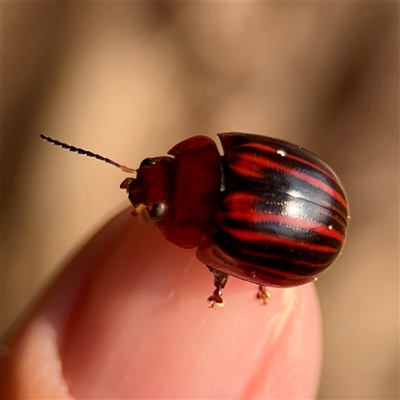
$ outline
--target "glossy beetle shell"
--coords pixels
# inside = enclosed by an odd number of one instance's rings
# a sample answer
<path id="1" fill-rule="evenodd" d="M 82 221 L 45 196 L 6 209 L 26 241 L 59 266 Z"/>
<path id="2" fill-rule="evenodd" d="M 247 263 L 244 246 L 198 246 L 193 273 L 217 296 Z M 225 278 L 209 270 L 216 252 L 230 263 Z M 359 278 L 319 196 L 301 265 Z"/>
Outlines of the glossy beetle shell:
<path id="1" fill-rule="evenodd" d="M 261 285 L 284 287 L 295 286 L 312 281 L 332 263 L 340 252 L 344 241 L 348 217 L 348 208 L 344 191 L 337 177 L 330 167 L 309 151 L 287 142 L 263 136 L 237 133 L 218 134 L 224 150 L 222 161 L 224 181 L 224 190 L 210 230 L 203 238 L 198 247 L 197 256 L 199 260 L 217 270 L 236 277 Z"/>
<path id="2" fill-rule="evenodd" d="M 290 287 L 300 285 L 316 279 L 339 255 L 344 242 L 348 219 L 348 207 L 343 187 L 332 169 L 315 155 L 300 147 L 284 141 L 258 135 L 239 133 L 224 133 L 218 135 L 222 145 L 224 154 L 220 155 L 214 142 L 206 136 L 194 136 L 179 143 L 170 150 L 167 156 L 144 159 L 137 171 L 97 154 L 42 135 L 42 139 L 62 148 L 104 161 L 136 176 L 125 179 L 119 187 L 125 189 L 134 208 L 133 215 L 153 220 L 167 240 L 176 245 L 185 248 L 197 247 L 197 258 L 207 266 L 214 276 L 214 292 L 208 299 L 211 306 L 223 306 L 222 291 L 230 275 L 259 285 L 257 297 L 265 304 L 270 296 L 265 286 Z"/>
<path id="3" fill-rule="evenodd" d="M 180 143 L 168 152 L 174 157 L 160 157 L 144 161 L 138 171 L 136 177 L 126 186 L 130 199 L 135 208 L 143 204 L 150 210 L 156 206 L 166 212 L 155 220 L 161 231 L 168 240 L 181 247 L 197 247 L 197 258 L 209 267 L 215 275 L 219 272 L 264 286 L 286 287 L 300 285 L 313 280 L 325 270 L 337 257 L 343 245 L 348 217 L 348 208 L 344 191 L 337 177 L 330 167 L 309 151 L 285 141 L 258 135 L 239 133 L 218 134 L 224 153 L 221 157 L 213 141 L 209 137 L 195 136 Z M 164 162 L 168 167 L 159 167 Z"/>

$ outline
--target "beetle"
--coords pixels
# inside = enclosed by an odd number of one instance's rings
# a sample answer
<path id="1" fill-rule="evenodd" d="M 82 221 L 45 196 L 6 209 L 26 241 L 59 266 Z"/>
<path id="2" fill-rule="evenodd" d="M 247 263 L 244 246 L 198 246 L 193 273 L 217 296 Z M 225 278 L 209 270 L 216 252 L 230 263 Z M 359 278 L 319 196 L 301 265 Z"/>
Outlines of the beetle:
<path id="1" fill-rule="evenodd" d="M 218 134 L 224 152 L 221 156 L 213 139 L 205 136 L 194 136 L 182 141 L 169 150 L 166 156 L 144 159 L 137 170 L 126 167 L 102 156 L 41 135 L 44 140 L 72 151 L 102 160 L 134 175 L 125 179 L 119 186 L 125 190 L 134 208 L 133 215 L 146 217 L 154 222 L 167 240 L 181 248 L 197 248 L 196 256 L 213 273 L 215 290 L 208 299 L 210 307 L 224 305 L 222 293 L 229 275 L 258 285 L 257 297 L 265 304 L 270 296 L 266 286 L 286 288 L 301 285 L 315 280 L 330 266 L 340 253 L 344 242 L 349 216 L 349 209 L 343 187 L 334 171 L 318 157 L 304 148 L 282 140 L 255 134 L 229 132 Z"/>

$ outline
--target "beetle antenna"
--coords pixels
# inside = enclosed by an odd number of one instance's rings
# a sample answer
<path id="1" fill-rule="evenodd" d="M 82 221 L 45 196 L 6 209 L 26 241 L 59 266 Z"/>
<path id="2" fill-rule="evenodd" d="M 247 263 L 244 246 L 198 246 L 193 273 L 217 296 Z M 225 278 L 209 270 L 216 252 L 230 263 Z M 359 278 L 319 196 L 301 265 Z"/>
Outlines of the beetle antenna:
<path id="1" fill-rule="evenodd" d="M 53 144 L 56 146 L 59 146 L 72 152 L 76 152 L 79 154 L 84 155 L 95 158 L 101 161 L 103 161 L 116 167 L 127 173 L 132 173 L 136 172 L 136 170 L 125 166 L 118 163 L 110 159 L 86 150 L 59 141 L 42 134 L 40 136 L 43 140 Z"/>

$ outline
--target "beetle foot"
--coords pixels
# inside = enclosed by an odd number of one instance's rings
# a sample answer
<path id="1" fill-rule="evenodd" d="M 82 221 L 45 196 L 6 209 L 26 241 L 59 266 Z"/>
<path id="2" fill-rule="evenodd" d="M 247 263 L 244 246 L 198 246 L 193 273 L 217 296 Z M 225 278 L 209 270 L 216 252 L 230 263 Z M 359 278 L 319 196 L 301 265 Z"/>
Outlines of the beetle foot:
<path id="1" fill-rule="evenodd" d="M 256 296 L 257 298 L 262 300 L 263 305 L 266 305 L 268 300 L 272 297 L 271 296 L 270 292 L 267 291 L 266 286 L 260 285 L 259 286 L 258 291 Z"/>
<path id="2" fill-rule="evenodd" d="M 213 293 L 207 300 L 207 301 L 209 304 L 209 308 L 214 308 L 214 305 L 218 307 L 223 307 L 224 305 L 224 301 L 222 297 L 222 290 L 218 289 L 216 289 Z"/>
<path id="3" fill-rule="evenodd" d="M 219 307 L 223 307 L 224 306 L 224 302 L 222 296 L 222 290 L 225 286 L 227 282 L 228 276 L 224 273 L 214 269 L 214 268 L 207 266 L 212 273 L 213 273 L 214 279 L 214 283 L 215 289 L 212 295 L 207 300 L 210 305 L 210 308 L 214 308 L 214 304 L 215 305 Z"/>

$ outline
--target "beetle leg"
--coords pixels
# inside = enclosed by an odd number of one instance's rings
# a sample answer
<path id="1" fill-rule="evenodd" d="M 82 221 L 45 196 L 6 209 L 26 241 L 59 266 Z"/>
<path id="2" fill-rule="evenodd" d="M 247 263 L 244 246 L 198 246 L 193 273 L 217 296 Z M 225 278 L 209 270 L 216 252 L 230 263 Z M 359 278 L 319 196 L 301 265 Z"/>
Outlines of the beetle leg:
<path id="1" fill-rule="evenodd" d="M 268 304 L 267 303 L 267 300 L 271 298 L 271 296 L 270 292 L 267 291 L 266 286 L 260 285 L 259 286 L 257 294 L 257 299 L 261 299 L 264 305 Z"/>
<path id="2" fill-rule="evenodd" d="M 222 290 L 225 286 L 227 282 L 228 276 L 224 273 L 217 270 L 211 267 L 207 266 L 208 268 L 212 273 L 214 277 L 214 283 L 215 289 L 212 295 L 207 300 L 210 305 L 210 309 L 214 307 L 214 305 L 221 307 L 225 306 L 224 305 L 224 302 L 222 296 Z"/>

